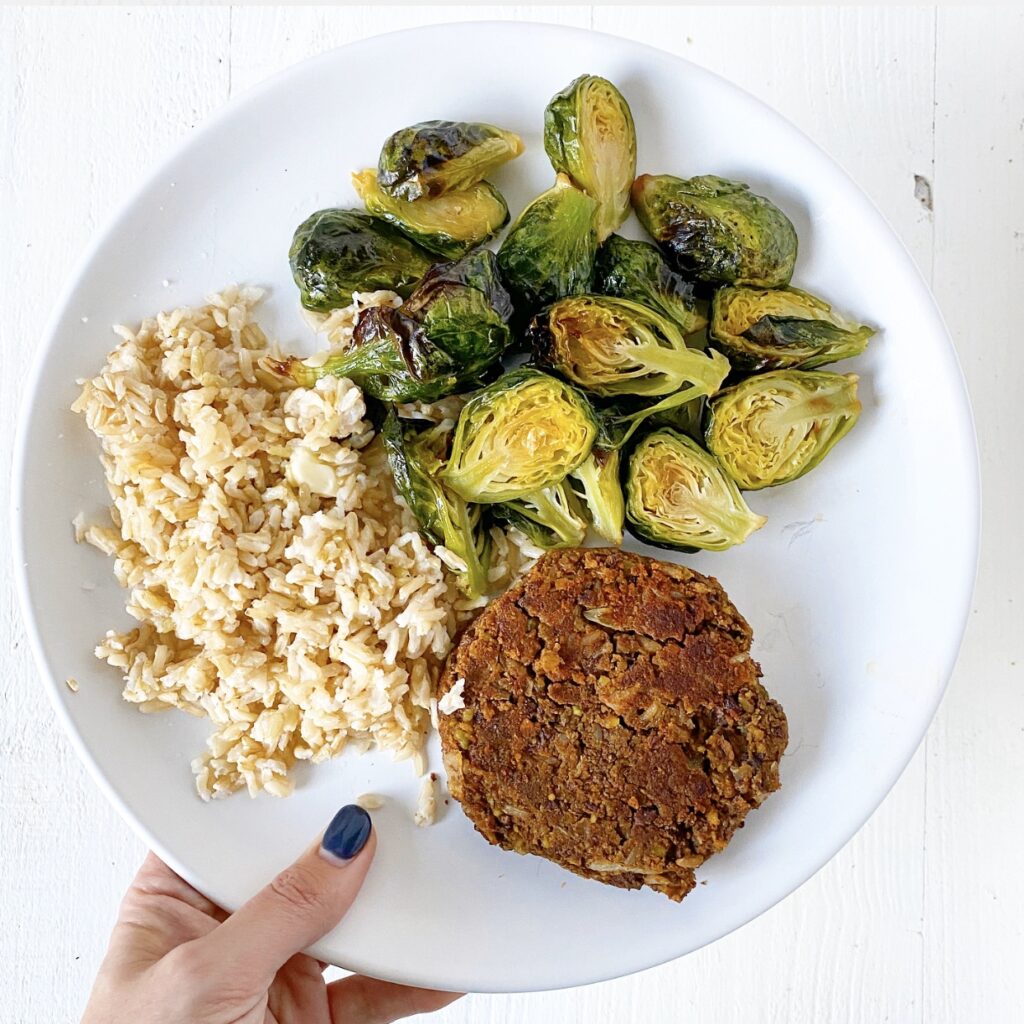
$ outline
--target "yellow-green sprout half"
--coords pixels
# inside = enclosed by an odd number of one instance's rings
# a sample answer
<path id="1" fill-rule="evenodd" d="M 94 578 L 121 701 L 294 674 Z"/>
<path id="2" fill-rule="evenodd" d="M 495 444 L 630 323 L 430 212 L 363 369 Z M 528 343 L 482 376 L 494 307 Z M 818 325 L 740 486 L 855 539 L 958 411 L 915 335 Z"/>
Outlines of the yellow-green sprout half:
<path id="1" fill-rule="evenodd" d="M 535 369 L 523 368 L 511 371 L 473 395 L 460 414 L 445 475 L 447 483 L 467 501 L 493 503 L 522 498 L 562 481 L 588 457 L 597 433 L 597 421 L 587 399 L 576 388 Z"/>
<path id="2" fill-rule="evenodd" d="M 854 426 L 862 407 L 857 397 L 857 377 L 825 371 L 787 370 L 752 377 L 710 399 L 705 436 L 708 447 L 735 482 L 743 489 L 754 490 L 794 481 L 820 463 L 839 440 Z"/>
<path id="3" fill-rule="evenodd" d="M 436 198 L 410 201 L 389 195 L 379 187 L 375 170 L 368 169 L 352 174 L 353 185 L 369 213 L 390 223 L 423 248 L 452 260 L 489 240 L 508 222 L 509 214 L 505 200 L 495 187 L 487 182 L 479 182 L 462 190 L 447 192 Z"/>
<path id="4" fill-rule="evenodd" d="M 727 287 L 718 290 L 713 298 L 710 334 L 713 344 L 727 355 L 734 367 L 753 372 L 794 367 L 808 369 L 860 355 L 875 332 L 874 328 L 850 320 L 833 310 L 827 302 L 797 288 L 763 289 L 748 287 Z"/>
<path id="5" fill-rule="evenodd" d="M 744 541 L 767 521 L 747 507 L 736 485 L 714 458 L 689 438 L 669 428 L 661 428 L 642 438 L 630 457 L 626 488 L 626 515 L 632 532 L 652 545 L 682 550 L 725 550 Z"/>
<path id="6" fill-rule="evenodd" d="M 629 105 L 612 82 L 597 76 L 584 74 L 552 98 L 545 111 L 544 132 L 545 149 L 555 170 L 566 174 L 599 204 L 594 223 L 599 243 L 619 228 L 629 214 L 631 185 L 636 172 L 636 133 Z"/>
<path id="7" fill-rule="evenodd" d="M 377 176 L 380 187 L 388 194 L 409 201 L 437 197 L 451 191 L 466 189 L 484 179 L 499 166 L 521 154 L 524 146 L 518 135 L 490 124 L 434 120 L 419 123 L 394 132 L 385 142 L 379 157 Z"/>

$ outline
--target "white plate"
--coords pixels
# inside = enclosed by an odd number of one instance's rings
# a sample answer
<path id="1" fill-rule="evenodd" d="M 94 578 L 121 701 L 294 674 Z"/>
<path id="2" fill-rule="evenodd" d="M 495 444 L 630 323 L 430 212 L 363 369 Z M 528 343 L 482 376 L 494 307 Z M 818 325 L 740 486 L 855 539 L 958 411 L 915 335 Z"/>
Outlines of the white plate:
<path id="1" fill-rule="evenodd" d="M 752 919 L 803 883 L 849 839 L 882 800 L 921 740 L 952 670 L 968 609 L 976 563 L 979 505 L 977 461 L 970 411 L 957 360 L 932 299 L 904 248 L 866 197 L 826 155 L 779 115 L 720 78 L 673 56 L 607 36 L 548 26 L 500 23 L 439 26 L 373 38 L 296 66 L 228 107 L 159 167 L 94 246 L 57 308 L 26 409 L 15 481 L 17 545 L 23 603 L 46 688 L 78 750 L 121 813 L 166 861 L 219 904 L 232 909 L 302 850 L 337 807 L 369 789 L 393 797 L 375 816 L 381 847 L 365 892 L 344 924 L 318 946 L 318 955 L 355 970 L 408 983 L 466 990 L 519 990 L 576 985 L 637 970 L 692 951 Z M 751 623 L 766 685 L 787 709 L 792 740 L 782 768 L 783 789 L 752 815 L 728 849 L 698 872 L 704 882 L 679 906 L 652 892 L 628 893 L 577 878 L 538 858 L 522 858 L 487 846 L 453 804 L 434 828 L 419 831 L 410 819 L 419 783 L 385 756 L 347 757 L 307 772 L 290 800 L 234 798 L 206 805 L 195 796 L 188 760 L 201 749 L 205 725 L 180 713 L 145 717 L 119 699 L 119 677 L 90 653 L 107 628 L 129 622 L 107 558 L 72 541 L 71 518 L 106 505 L 96 443 L 69 409 L 77 377 L 94 375 L 115 340 L 105 327 L 179 304 L 195 304 L 220 285 L 242 280 L 272 287 L 262 318 L 270 334 L 290 343 L 307 337 L 288 272 L 287 250 L 294 227 L 314 208 L 354 202 L 347 171 L 374 163 L 382 139 L 399 126 L 434 117 L 494 121 L 523 134 L 528 152 L 495 176 L 514 212 L 551 182 L 540 134 L 544 104 L 557 89 L 582 72 L 602 73 L 620 86 L 636 115 L 640 172 L 713 173 L 743 180 L 778 201 L 798 226 L 801 252 L 794 281 L 884 328 L 858 362 L 864 411 L 858 426 L 814 473 L 790 486 L 749 496 L 770 523 L 743 546 L 726 553 L 684 557 L 688 564 L 718 577 Z M 64 686 L 70 675 L 82 684 L 76 695 Z"/>

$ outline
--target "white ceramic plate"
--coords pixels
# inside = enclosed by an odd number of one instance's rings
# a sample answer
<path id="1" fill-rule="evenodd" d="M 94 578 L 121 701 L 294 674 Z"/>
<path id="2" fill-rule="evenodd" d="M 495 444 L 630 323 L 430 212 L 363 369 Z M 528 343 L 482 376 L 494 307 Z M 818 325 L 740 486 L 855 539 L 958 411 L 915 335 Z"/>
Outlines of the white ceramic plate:
<path id="1" fill-rule="evenodd" d="M 120 812 L 169 864 L 223 907 L 234 908 L 299 853 L 339 806 L 369 789 L 393 798 L 375 816 L 381 845 L 366 891 L 344 923 L 318 946 L 318 955 L 358 971 L 409 983 L 467 990 L 521 990 L 574 985 L 631 972 L 688 953 L 749 921 L 804 882 L 849 839 L 881 801 L 918 746 L 950 675 L 966 619 L 975 568 L 979 499 L 975 440 L 961 373 L 935 305 L 907 253 L 871 203 L 832 161 L 782 117 L 720 78 L 673 56 L 611 37 L 549 26 L 501 23 L 450 25 L 373 38 L 298 65 L 231 105 L 161 165 L 93 247 L 58 306 L 26 408 L 15 484 L 17 543 L 23 602 L 46 688 L 82 756 Z M 271 286 L 262 319 L 270 334 L 292 344 L 307 337 L 288 272 L 287 251 L 294 227 L 315 208 L 355 201 L 347 171 L 374 163 L 383 138 L 402 125 L 433 117 L 494 121 L 523 134 L 528 152 L 495 176 L 514 212 L 551 183 L 540 135 L 544 105 L 556 90 L 582 72 L 602 73 L 620 85 L 636 116 L 640 172 L 713 173 L 743 180 L 780 203 L 797 225 L 801 251 L 794 282 L 884 328 L 858 362 L 864 411 L 858 426 L 814 473 L 791 485 L 749 497 L 769 525 L 729 553 L 685 556 L 686 563 L 718 577 L 752 625 L 766 684 L 788 711 L 791 741 L 782 769 L 783 789 L 752 815 L 727 850 L 698 872 L 703 882 L 682 904 L 586 882 L 538 858 L 522 858 L 487 846 L 453 804 L 434 828 L 419 830 L 410 819 L 419 782 L 385 756 L 347 757 L 301 774 L 297 793 L 286 801 L 241 795 L 206 805 L 195 796 L 188 760 L 201 749 L 206 726 L 180 713 L 145 717 L 119 699 L 119 677 L 90 654 L 106 629 L 129 621 L 106 558 L 73 542 L 70 520 L 79 510 L 95 515 L 107 504 L 94 440 L 69 409 L 77 378 L 94 374 L 115 340 L 105 325 L 188 303 L 233 280 Z M 77 695 L 63 685 L 69 675 L 81 682 Z"/>

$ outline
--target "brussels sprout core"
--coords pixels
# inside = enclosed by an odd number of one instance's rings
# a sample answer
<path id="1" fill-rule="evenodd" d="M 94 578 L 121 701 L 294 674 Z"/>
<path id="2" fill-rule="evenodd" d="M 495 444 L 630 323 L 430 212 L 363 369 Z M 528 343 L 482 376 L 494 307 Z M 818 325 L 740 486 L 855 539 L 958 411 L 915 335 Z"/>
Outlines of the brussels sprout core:
<path id="1" fill-rule="evenodd" d="M 634 534 L 654 545 L 685 550 L 703 549 L 720 551 L 741 543 L 767 521 L 747 507 L 735 484 L 712 457 L 689 438 L 669 428 L 660 428 L 640 441 L 630 459 L 626 490 L 626 514 Z"/>

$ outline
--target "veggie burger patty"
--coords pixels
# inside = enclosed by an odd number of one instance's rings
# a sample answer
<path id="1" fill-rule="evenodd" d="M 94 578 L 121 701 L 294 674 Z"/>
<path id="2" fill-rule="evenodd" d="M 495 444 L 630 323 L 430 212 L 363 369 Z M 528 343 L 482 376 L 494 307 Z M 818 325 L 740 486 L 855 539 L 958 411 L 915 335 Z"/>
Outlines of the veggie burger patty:
<path id="1" fill-rule="evenodd" d="M 440 731 L 450 790 L 487 841 L 513 851 L 541 855 L 578 874 L 626 889 L 648 886 L 680 901 L 695 885 L 694 868 L 724 848 L 749 811 L 779 786 L 779 761 L 788 741 L 786 715 L 759 682 L 760 668 L 750 657 L 751 630 L 716 580 L 686 568 L 612 548 L 553 550 L 473 622 L 449 657 L 440 685 L 441 696 L 458 685 L 465 706 L 440 717 Z"/>

